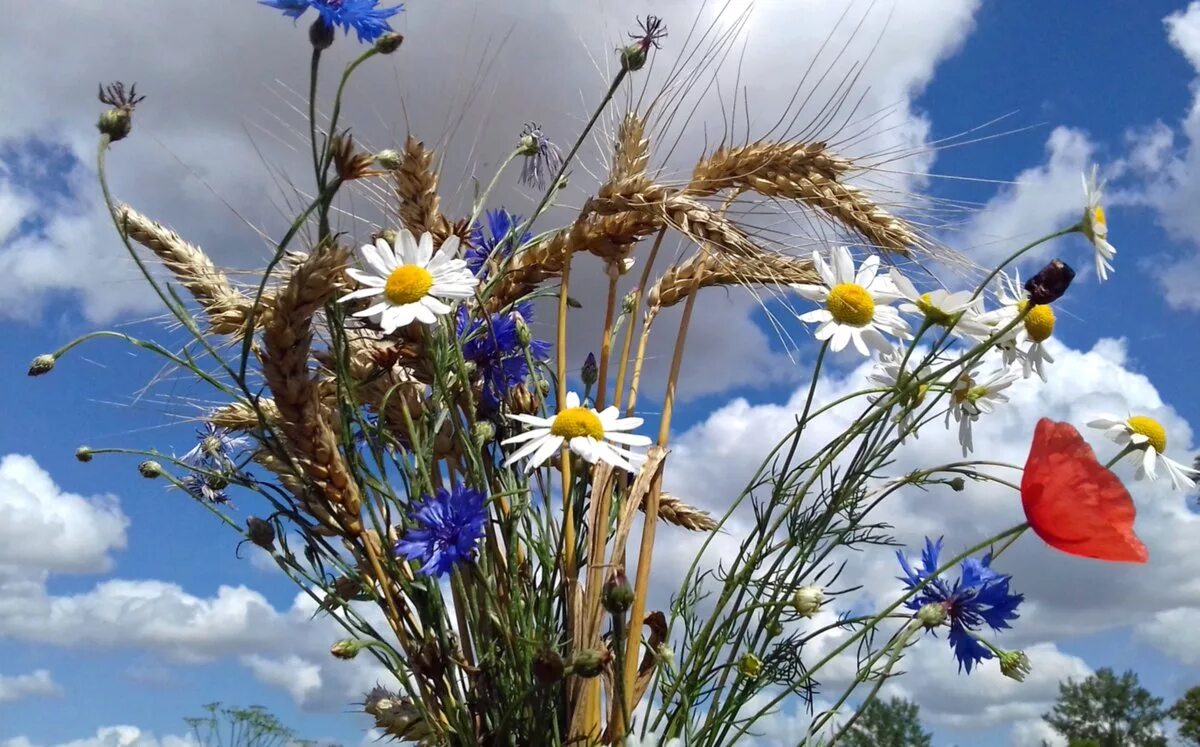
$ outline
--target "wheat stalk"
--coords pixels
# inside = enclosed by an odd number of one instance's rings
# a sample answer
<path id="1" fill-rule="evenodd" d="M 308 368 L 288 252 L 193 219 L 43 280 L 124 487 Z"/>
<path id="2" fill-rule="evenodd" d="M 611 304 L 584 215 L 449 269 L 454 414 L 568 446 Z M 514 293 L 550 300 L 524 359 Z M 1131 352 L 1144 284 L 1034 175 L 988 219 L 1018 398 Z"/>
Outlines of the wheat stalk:
<path id="1" fill-rule="evenodd" d="M 804 284 L 817 284 L 821 280 L 813 268 L 811 259 L 802 259 L 777 253 L 759 250 L 745 255 L 713 255 L 706 252 L 694 254 L 687 260 L 671 267 L 655 281 L 648 293 L 649 308 L 656 310 L 672 306 L 685 299 L 690 292 L 703 287 L 745 285 L 764 285 L 783 286 L 795 283 Z"/>
<path id="2" fill-rule="evenodd" d="M 440 199 L 438 195 L 438 175 L 434 168 L 434 153 L 420 141 L 410 135 L 406 139 L 401 158 L 401 165 L 392 172 L 398 197 L 400 202 L 399 211 L 402 222 L 413 233 L 418 236 L 425 232 L 433 233 L 439 244 L 452 233 L 452 227 L 440 211 Z"/>

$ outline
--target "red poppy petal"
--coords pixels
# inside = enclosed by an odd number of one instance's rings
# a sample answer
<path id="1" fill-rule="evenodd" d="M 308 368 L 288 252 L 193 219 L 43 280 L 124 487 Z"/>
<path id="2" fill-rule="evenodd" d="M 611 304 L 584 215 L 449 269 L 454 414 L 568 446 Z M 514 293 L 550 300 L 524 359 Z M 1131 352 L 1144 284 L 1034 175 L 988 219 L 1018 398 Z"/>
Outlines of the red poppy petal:
<path id="1" fill-rule="evenodd" d="M 1133 530 L 1136 511 L 1129 493 L 1113 473 L 1098 462 L 1092 449 L 1073 426 L 1043 418 L 1038 422 L 1021 484 L 1022 501 L 1027 519 L 1034 532 L 1050 546 L 1068 554 L 1110 561 L 1145 563 L 1148 559 L 1148 552 Z"/>

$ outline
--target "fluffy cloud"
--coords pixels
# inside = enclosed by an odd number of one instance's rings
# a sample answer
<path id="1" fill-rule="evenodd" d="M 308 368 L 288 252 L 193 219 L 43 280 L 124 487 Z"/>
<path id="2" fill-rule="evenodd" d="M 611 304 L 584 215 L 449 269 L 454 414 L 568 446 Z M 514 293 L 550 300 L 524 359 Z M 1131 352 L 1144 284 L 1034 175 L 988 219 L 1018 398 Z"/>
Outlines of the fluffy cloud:
<path id="1" fill-rule="evenodd" d="M 62 691 L 61 687 L 55 682 L 48 670 L 40 669 L 27 674 L 11 676 L 0 674 L 0 704 L 14 701 L 29 697 L 44 697 L 60 695 Z"/>
<path id="2" fill-rule="evenodd" d="M 199 744 L 192 735 L 165 735 L 160 738 L 135 726 L 125 725 L 100 727 L 94 736 L 73 740 L 56 745 L 52 747 L 198 747 Z M 0 747 L 43 747 L 39 744 L 24 736 L 9 739 L 0 743 Z"/>
<path id="3" fill-rule="evenodd" d="M 5 518 L 0 524 L 0 568 L 7 564 L 58 572 L 91 572 L 107 570 L 113 564 L 109 552 L 123 548 L 126 542 L 125 532 L 129 522 L 113 496 L 95 496 L 88 498 L 62 491 L 32 457 L 10 454 L 0 459 L 0 514 Z"/>

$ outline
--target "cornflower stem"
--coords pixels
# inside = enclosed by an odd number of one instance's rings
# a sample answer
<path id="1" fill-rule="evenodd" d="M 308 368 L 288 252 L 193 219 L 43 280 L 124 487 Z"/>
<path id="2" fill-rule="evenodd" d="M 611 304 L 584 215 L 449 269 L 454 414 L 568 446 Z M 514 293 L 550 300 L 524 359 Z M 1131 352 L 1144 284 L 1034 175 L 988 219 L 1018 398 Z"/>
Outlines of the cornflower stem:
<path id="1" fill-rule="evenodd" d="M 630 713 L 625 695 L 625 677 L 614 677 L 613 686 L 618 728 L 613 734 L 619 740 L 623 740 L 630 730 Z M 626 647 L 637 644 L 630 642 L 624 613 L 612 614 L 612 636 L 614 651 L 614 660 L 620 662 L 624 661 Z"/>
<path id="2" fill-rule="evenodd" d="M 607 401 L 607 392 L 608 372 L 613 340 L 613 326 L 615 314 L 617 292 L 620 275 L 617 265 L 614 261 L 608 268 L 609 280 L 604 327 L 602 335 L 601 352 L 598 369 L 597 390 L 595 401 L 595 407 L 598 411 L 604 409 Z"/>
<path id="3" fill-rule="evenodd" d="M 1027 244 L 1020 248 L 993 269 L 989 273 L 979 285 L 970 299 L 974 301 L 985 290 L 987 286 L 1005 267 L 1014 262 L 1025 253 L 1042 244 L 1062 236 L 1079 231 L 1081 227 L 1078 223 L 1071 226 L 1046 235 Z"/>
<path id="4" fill-rule="evenodd" d="M 521 148 L 512 150 L 498 168 L 487 186 L 483 192 L 479 194 L 474 204 L 468 225 L 474 225 L 482 213 L 488 197 L 497 185 L 501 175 L 517 156 L 521 154 Z M 497 244 L 510 239 L 506 236 L 504 237 L 497 237 Z"/>
<path id="5" fill-rule="evenodd" d="M 634 326 L 633 321 L 637 316 L 643 300 L 651 272 L 666 232 L 666 225 L 659 230 L 645 264 L 629 315 L 629 321 L 624 332 L 621 357 L 618 366 L 617 380 L 614 389 L 614 405 L 620 410 L 624 397 L 624 386 L 634 333 Z"/>
<path id="6" fill-rule="evenodd" d="M 310 140 L 315 178 L 320 182 L 322 178 L 321 158 L 317 141 L 316 100 L 320 60 L 322 51 L 320 48 L 314 47 L 312 54 L 310 66 L 310 75 L 308 105 L 308 115 L 310 134 Z"/>
<path id="7" fill-rule="evenodd" d="M 645 500 L 643 526 L 631 614 L 631 631 L 629 644 L 625 653 L 624 670 L 626 710 L 633 713 L 637 665 L 638 643 L 646 605 L 663 476 L 663 463 L 660 461 Z M 678 380 L 688 331 L 698 292 L 699 275 L 685 302 L 667 383 L 657 442 L 659 446 L 665 449 L 669 441 L 670 427 Z"/>
<path id="8" fill-rule="evenodd" d="M 891 644 L 868 662 L 865 675 L 861 674 L 849 686 L 838 701 L 827 713 L 834 713 L 842 706 L 852 693 L 870 674 L 870 667 L 882 654 L 890 649 L 891 653 L 882 671 L 878 674 L 876 682 L 863 701 L 848 720 L 841 726 L 830 741 L 830 745 L 835 745 L 848 734 L 849 730 L 861 715 L 868 704 L 872 702 L 898 662 L 909 643 L 920 631 L 923 626 L 919 621 L 913 621 L 901 631 Z M 810 736 L 824 724 L 815 721 L 809 732 Z"/>

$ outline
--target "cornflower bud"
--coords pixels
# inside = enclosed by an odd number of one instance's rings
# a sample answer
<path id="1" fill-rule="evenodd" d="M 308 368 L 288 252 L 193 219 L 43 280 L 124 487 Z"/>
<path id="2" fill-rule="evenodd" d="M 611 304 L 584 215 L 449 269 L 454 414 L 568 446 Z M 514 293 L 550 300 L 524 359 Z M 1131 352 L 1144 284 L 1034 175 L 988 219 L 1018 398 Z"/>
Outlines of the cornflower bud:
<path id="1" fill-rule="evenodd" d="M 740 674 L 748 678 L 753 679 L 758 677 L 762 670 L 762 661 L 752 654 L 746 653 L 738 662 L 738 670 Z"/>
<path id="2" fill-rule="evenodd" d="M 956 492 L 962 492 L 965 488 L 965 479 L 961 476 L 951 479 L 947 484 Z"/>
<path id="3" fill-rule="evenodd" d="M 335 36 L 335 31 L 333 27 L 325 23 L 322 19 L 318 18 L 309 28 L 309 36 L 310 42 L 315 49 L 322 50 L 329 48 L 333 43 Z"/>
<path id="4" fill-rule="evenodd" d="M 472 430 L 472 438 L 476 446 L 481 447 L 489 443 L 495 438 L 496 430 L 494 425 L 489 421 L 481 420 L 476 423 Z"/>
<path id="5" fill-rule="evenodd" d="M 247 519 L 247 538 L 254 544 L 268 551 L 274 551 L 275 531 L 273 525 L 269 522 L 252 516 Z"/>
<path id="6" fill-rule="evenodd" d="M 611 661 L 612 653 L 606 650 L 602 652 L 595 649 L 580 649 L 573 654 L 571 662 L 571 670 L 575 675 L 585 678 L 590 678 L 598 676 L 606 665 Z"/>
<path id="7" fill-rule="evenodd" d="M 610 576 L 603 589 L 603 595 L 602 599 L 605 609 L 612 614 L 621 614 L 628 610 L 633 603 L 634 591 L 622 569 L 618 569 Z"/>
<path id="8" fill-rule="evenodd" d="M 555 651 L 551 649 L 543 649 L 536 654 L 531 665 L 532 672 L 537 679 L 546 684 L 551 684 L 562 679 L 565 671 L 565 664 L 561 656 Z"/>
<path id="9" fill-rule="evenodd" d="M 381 54 L 387 55 L 392 53 L 399 49 L 404 40 L 403 35 L 395 32 L 388 32 L 383 34 L 376 40 L 375 45 L 376 50 Z"/>
<path id="10" fill-rule="evenodd" d="M 581 369 L 581 378 L 584 385 L 585 389 L 589 389 L 596 383 L 598 376 L 598 369 L 596 360 L 594 354 L 589 352 Z"/>
<path id="11" fill-rule="evenodd" d="M 29 367 L 28 372 L 28 376 L 39 376 L 49 372 L 53 369 L 56 363 L 56 359 L 53 355 L 47 354 L 43 354 L 34 358 Z"/>
<path id="12" fill-rule="evenodd" d="M 162 475 L 163 469 L 159 462 L 151 460 L 147 460 L 139 464 L 138 469 L 139 473 L 144 477 L 148 479 L 153 479 Z"/>
<path id="13" fill-rule="evenodd" d="M 393 171 L 400 169 L 403 164 L 403 158 L 401 154 L 393 149 L 385 149 L 375 154 L 375 160 L 382 168 Z"/>
<path id="14" fill-rule="evenodd" d="M 80 446 L 75 453 L 75 457 L 79 462 L 86 463 L 92 461 L 93 457 L 93 454 L 89 446 Z"/>
<path id="15" fill-rule="evenodd" d="M 345 660 L 354 659 L 364 647 L 363 642 L 353 639 L 344 639 L 333 644 L 330 649 L 330 653 L 337 658 Z"/>

